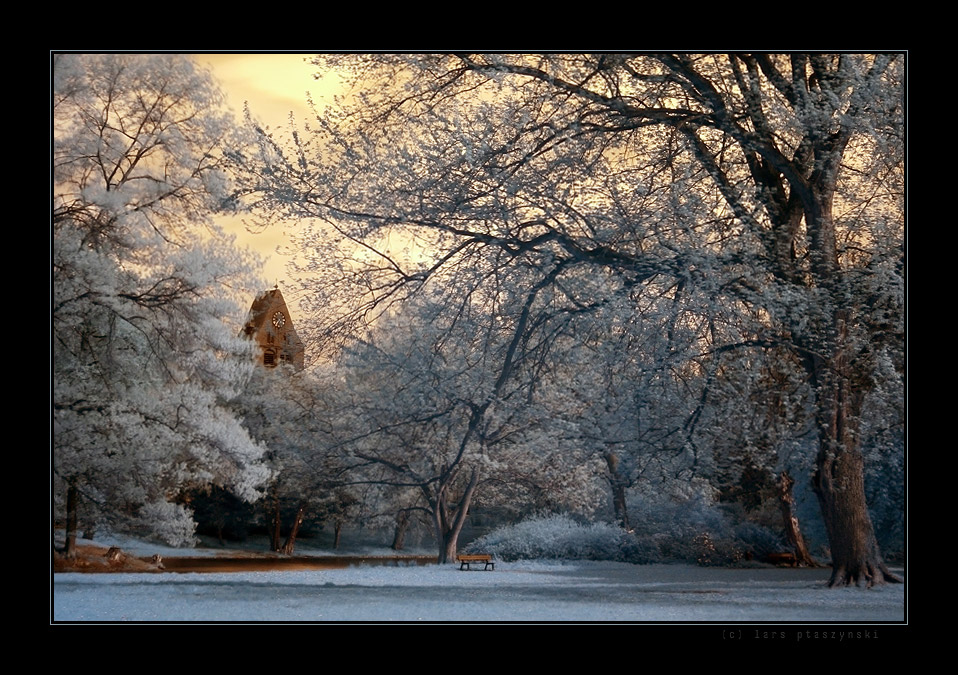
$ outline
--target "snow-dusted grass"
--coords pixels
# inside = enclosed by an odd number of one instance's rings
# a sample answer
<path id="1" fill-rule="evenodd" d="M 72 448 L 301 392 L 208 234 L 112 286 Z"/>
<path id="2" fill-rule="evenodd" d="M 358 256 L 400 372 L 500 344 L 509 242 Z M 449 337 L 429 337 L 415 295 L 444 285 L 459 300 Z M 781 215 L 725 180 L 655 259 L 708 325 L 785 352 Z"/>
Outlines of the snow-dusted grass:
<path id="1" fill-rule="evenodd" d="M 905 618 L 905 585 L 872 588 L 826 589 L 829 569 L 728 568 L 687 565 L 632 565 L 624 562 L 564 561 L 498 561 L 495 571 L 460 571 L 456 565 L 391 567 L 369 566 L 330 570 L 227 573 L 143 573 L 55 574 L 51 583 L 53 622 L 344 622 L 447 622 L 470 621 L 521 622 L 788 622 L 901 623 Z M 97 545 L 117 545 L 132 555 L 199 555 L 218 553 L 209 549 L 173 549 L 118 536 L 98 538 Z M 303 554 L 316 553 L 304 547 Z"/>
<path id="2" fill-rule="evenodd" d="M 741 569 L 707 568 L 685 565 L 638 565 L 604 562 L 544 562 L 500 563 L 495 571 L 459 571 L 455 565 L 412 567 L 359 567 L 335 570 L 222 574 L 56 574 L 53 580 L 53 620 L 93 622 L 145 621 L 149 622 L 316 621 L 414 622 L 487 621 L 506 622 L 607 622 L 630 621 L 677 622 L 822 622 L 900 622 L 904 620 L 904 587 L 899 585 L 868 589 L 826 589 L 828 570 Z"/>

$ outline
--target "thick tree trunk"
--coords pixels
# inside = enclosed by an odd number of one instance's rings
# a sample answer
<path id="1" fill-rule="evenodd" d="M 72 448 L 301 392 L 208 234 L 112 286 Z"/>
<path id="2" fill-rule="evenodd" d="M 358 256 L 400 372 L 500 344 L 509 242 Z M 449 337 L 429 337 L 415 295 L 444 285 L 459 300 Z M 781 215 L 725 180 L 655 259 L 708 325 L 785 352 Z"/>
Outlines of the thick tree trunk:
<path id="1" fill-rule="evenodd" d="M 459 531 L 454 531 L 450 530 L 443 535 L 440 543 L 439 564 L 450 563 L 455 563 L 458 552 L 458 539 Z"/>
<path id="2" fill-rule="evenodd" d="M 450 529 L 443 534 L 440 545 L 439 563 L 455 562 L 457 557 L 458 549 L 458 540 L 459 530 L 454 530 Z"/>
<path id="3" fill-rule="evenodd" d="M 77 554 L 76 542 L 77 532 L 79 492 L 74 481 L 72 479 L 68 486 L 66 508 L 66 531 L 65 556 L 69 559 L 75 559 Z"/>
<path id="4" fill-rule="evenodd" d="M 442 564 L 449 562 L 455 562 L 457 554 L 458 538 L 467 518 L 469 507 L 479 481 L 479 471 L 474 469 L 467 487 L 457 506 L 450 513 L 445 497 L 445 488 L 441 490 L 433 511 L 434 524 L 439 545 L 438 562 Z"/>
<path id="5" fill-rule="evenodd" d="M 829 542 L 833 569 L 829 584 L 830 588 L 865 582 L 867 586 L 903 581 L 889 571 L 882 558 L 866 502 L 864 484 L 864 461 L 860 447 L 860 417 L 871 371 L 862 354 L 862 346 L 853 343 L 870 338 L 850 329 L 855 326 L 854 308 L 849 305 L 837 255 L 835 225 L 832 214 L 836 178 L 845 136 L 837 135 L 829 147 L 817 148 L 815 187 L 806 198 L 805 220 L 808 233 L 810 270 L 823 297 L 810 309 L 821 313 L 808 324 L 817 329 L 807 333 L 809 349 L 804 350 L 802 356 L 809 379 L 814 388 L 819 449 L 812 481 L 819 503 Z"/>
<path id="6" fill-rule="evenodd" d="M 333 547 L 335 551 L 339 548 L 343 524 L 343 520 L 336 520 L 334 526 L 334 538 Z"/>
<path id="7" fill-rule="evenodd" d="M 291 555 L 294 551 L 296 539 L 300 528 L 304 520 L 308 502 L 302 502 L 297 510 L 296 514 L 289 533 L 282 547 L 281 552 L 287 555 Z"/>
<path id="8" fill-rule="evenodd" d="M 442 494 L 433 509 L 432 515 L 435 533 L 438 545 L 438 564 L 444 564 L 455 560 L 456 550 L 456 543 L 455 538 L 452 543 L 450 556 L 448 515 L 443 512 L 446 510 L 445 499 Z"/>
<path id="9" fill-rule="evenodd" d="M 780 475 L 779 490 L 779 498 L 786 537 L 795 555 L 796 562 L 799 566 L 816 567 L 819 566 L 810 555 L 800 528 L 798 519 L 794 512 L 794 498 L 792 488 L 795 480 L 784 470 Z"/>
<path id="10" fill-rule="evenodd" d="M 869 586 L 886 583 L 901 583 L 901 579 L 889 571 L 882 558 L 865 498 L 864 473 L 864 459 L 859 448 L 859 419 L 864 393 L 862 387 L 856 387 L 850 376 L 844 348 L 846 340 L 846 316 L 838 314 L 835 327 L 836 356 L 828 361 L 820 358 L 814 360 L 813 380 L 816 386 L 816 418 L 819 436 L 819 450 L 812 484 L 818 498 L 830 545 L 833 570 L 829 583 L 831 587 L 865 583 Z"/>
<path id="11" fill-rule="evenodd" d="M 868 587 L 885 583 L 901 583 L 901 579 L 889 571 L 882 558 L 866 503 L 864 485 L 863 459 L 859 450 L 846 448 L 840 453 L 834 453 L 828 447 L 830 440 L 824 439 L 813 480 L 825 524 L 831 550 L 833 571 L 828 586 L 859 585 L 864 581 Z"/>

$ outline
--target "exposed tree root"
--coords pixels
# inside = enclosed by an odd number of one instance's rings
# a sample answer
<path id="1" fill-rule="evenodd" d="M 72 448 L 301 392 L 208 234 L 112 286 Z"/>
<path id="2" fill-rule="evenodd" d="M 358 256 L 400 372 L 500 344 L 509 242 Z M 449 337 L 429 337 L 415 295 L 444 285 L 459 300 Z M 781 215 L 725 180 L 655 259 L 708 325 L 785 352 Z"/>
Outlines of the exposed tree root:
<path id="1" fill-rule="evenodd" d="M 888 583 L 904 583 L 903 579 L 893 573 L 882 563 L 864 563 L 851 568 L 839 566 L 834 568 L 828 586 L 832 588 L 854 585 L 859 587 L 864 581 L 867 588 Z"/>

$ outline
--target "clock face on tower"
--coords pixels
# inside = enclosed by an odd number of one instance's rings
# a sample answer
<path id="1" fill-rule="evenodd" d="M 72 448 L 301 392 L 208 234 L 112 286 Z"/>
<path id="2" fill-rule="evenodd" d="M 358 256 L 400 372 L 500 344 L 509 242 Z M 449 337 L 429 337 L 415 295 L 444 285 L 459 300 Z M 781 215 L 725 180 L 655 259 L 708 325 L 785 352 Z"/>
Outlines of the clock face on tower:
<path id="1" fill-rule="evenodd" d="M 282 311 L 278 311 L 273 314 L 272 319 L 272 323 L 275 327 L 280 328 L 284 326 L 286 322 L 286 318 Z"/>

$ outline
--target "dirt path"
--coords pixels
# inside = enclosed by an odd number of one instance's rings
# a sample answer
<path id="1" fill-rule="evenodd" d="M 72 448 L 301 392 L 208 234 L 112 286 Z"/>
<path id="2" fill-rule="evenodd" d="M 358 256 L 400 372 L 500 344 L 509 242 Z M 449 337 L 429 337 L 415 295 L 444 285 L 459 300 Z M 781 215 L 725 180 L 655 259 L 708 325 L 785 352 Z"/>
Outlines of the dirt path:
<path id="1" fill-rule="evenodd" d="M 58 553 L 54 553 L 53 572 L 114 573 L 128 573 L 132 572 L 153 573 L 171 572 L 176 573 L 222 573 L 264 571 L 285 571 L 319 569 L 335 569 L 361 565 L 390 565 L 401 566 L 434 564 L 437 558 L 429 556 L 281 556 L 274 554 L 252 554 L 241 556 L 185 556 L 165 557 L 157 562 L 149 558 L 138 558 L 119 551 L 110 556 L 110 549 L 94 546 L 78 546 L 77 558 L 71 562 Z"/>
<path id="2" fill-rule="evenodd" d="M 437 558 L 428 556 L 309 556 L 287 557 L 260 556 L 237 558 L 209 557 L 190 557 L 164 558 L 163 563 L 166 572 L 238 572 L 261 571 L 283 571 L 321 569 L 338 569 L 362 565 L 379 565 L 402 566 L 434 564 Z"/>

